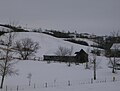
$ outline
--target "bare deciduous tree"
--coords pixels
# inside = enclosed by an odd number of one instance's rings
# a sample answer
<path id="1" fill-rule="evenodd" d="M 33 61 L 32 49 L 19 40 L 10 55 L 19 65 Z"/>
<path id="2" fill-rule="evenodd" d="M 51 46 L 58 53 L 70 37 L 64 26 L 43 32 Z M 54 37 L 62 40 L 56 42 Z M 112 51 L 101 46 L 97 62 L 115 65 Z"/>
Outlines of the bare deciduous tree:
<path id="1" fill-rule="evenodd" d="M 34 56 L 34 55 L 37 51 L 39 48 L 39 44 L 38 43 L 33 41 L 29 38 L 26 38 L 22 39 L 18 41 L 16 41 L 15 47 L 17 51 L 17 52 L 23 60 L 27 60 L 33 56 Z"/>
<path id="2" fill-rule="evenodd" d="M 73 52 L 73 46 L 70 47 L 72 48 L 68 48 L 60 46 L 59 46 L 57 51 L 54 53 L 58 56 L 71 56 Z M 68 64 L 69 62 L 68 66 L 70 67 L 71 63 L 71 59 L 70 61 L 69 59 Z M 61 60 L 62 60 L 62 59 L 61 58 Z"/>
<path id="3" fill-rule="evenodd" d="M 119 29 L 116 33 L 116 31 L 111 32 L 111 36 L 113 37 L 117 37 L 120 36 L 120 32 Z"/>
<path id="4" fill-rule="evenodd" d="M 2 76 L 0 88 L 2 89 L 3 88 L 3 84 L 4 82 L 5 76 L 9 75 L 18 74 L 18 70 L 16 70 L 14 69 L 14 65 L 16 62 L 17 61 L 13 61 L 12 57 L 14 52 L 13 52 L 12 48 L 14 35 L 13 33 L 8 33 L 7 37 L 6 35 L 4 39 L 5 40 L 3 40 L 5 44 L 4 48 L 1 47 L 0 50 L 0 72 L 1 78 Z"/>
<path id="5" fill-rule="evenodd" d="M 72 55 L 73 49 L 73 45 L 71 48 L 67 48 L 65 47 L 59 46 L 57 51 L 54 53 L 58 56 L 68 56 Z"/>

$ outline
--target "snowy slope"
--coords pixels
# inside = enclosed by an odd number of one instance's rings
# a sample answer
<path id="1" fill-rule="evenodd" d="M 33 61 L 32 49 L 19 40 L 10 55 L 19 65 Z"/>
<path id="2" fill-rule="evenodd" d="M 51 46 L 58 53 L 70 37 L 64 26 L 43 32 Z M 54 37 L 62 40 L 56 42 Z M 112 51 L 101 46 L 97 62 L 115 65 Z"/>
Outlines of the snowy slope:
<path id="1" fill-rule="evenodd" d="M 36 55 L 36 56 L 41 57 L 46 54 L 53 54 L 57 51 L 59 46 L 66 47 L 67 48 L 71 48 L 73 45 L 73 56 L 75 52 L 80 51 L 80 49 L 84 49 L 86 52 L 88 48 L 89 47 L 81 45 L 68 42 L 69 41 L 63 41 L 63 39 L 61 39 L 48 35 L 41 33 L 27 32 L 22 32 L 20 33 L 16 33 L 15 40 L 13 41 L 19 40 L 25 38 L 30 38 L 34 41 L 39 43 L 40 47 Z"/>
<path id="2" fill-rule="evenodd" d="M 95 59 L 98 61 L 99 65 L 97 68 L 97 81 L 94 81 L 93 84 L 89 84 L 91 83 L 91 78 L 93 78 L 93 69 L 85 69 L 85 64 L 82 64 L 78 65 L 72 64 L 71 67 L 68 67 L 67 64 L 63 63 L 53 63 L 47 64 L 49 63 L 41 61 L 23 60 L 25 61 L 21 60 L 16 64 L 15 63 L 15 68 L 19 70 L 19 75 L 17 76 L 10 76 L 6 77 L 4 85 L 4 89 L 0 91 L 5 91 L 6 86 L 7 84 L 7 87 L 8 91 L 16 91 L 18 90 L 16 89 L 18 85 L 20 90 L 17 91 L 20 91 L 102 91 L 119 91 L 120 89 L 120 85 L 119 87 L 120 81 L 120 71 L 117 71 L 117 74 L 112 74 L 112 70 L 107 67 L 108 61 L 109 60 L 105 57 L 99 56 Z M 45 34 L 39 33 L 25 32 L 27 33 L 17 33 L 14 41 L 17 40 L 28 37 L 37 42 L 40 44 L 40 48 L 37 53 L 36 56 L 41 56 L 41 57 L 46 54 L 54 54 L 54 53 L 60 45 L 61 46 L 69 48 L 72 46 L 73 46 L 74 51 L 73 53 L 80 50 L 80 49 L 84 49 L 86 52 L 88 49 L 88 47 L 81 45 L 76 44 L 65 41 L 63 41 L 63 39 L 56 38 Z M 32 75 L 31 82 L 31 86 L 28 86 L 28 79 L 27 77 L 30 72 Z M 115 82 L 112 81 L 113 77 L 115 77 L 117 81 Z M 68 81 L 70 81 L 71 85 L 72 86 L 68 86 Z M 45 89 L 45 85 L 47 82 L 48 87 L 46 88 Z M 36 86 L 34 89 L 34 85 Z M 2 37 L 0 38 L 5 38 L 3 37 Z M 106 81 L 106 82 L 103 81 L 107 80 Z M 96 82 L 99 81 L 99 83 Z"/>

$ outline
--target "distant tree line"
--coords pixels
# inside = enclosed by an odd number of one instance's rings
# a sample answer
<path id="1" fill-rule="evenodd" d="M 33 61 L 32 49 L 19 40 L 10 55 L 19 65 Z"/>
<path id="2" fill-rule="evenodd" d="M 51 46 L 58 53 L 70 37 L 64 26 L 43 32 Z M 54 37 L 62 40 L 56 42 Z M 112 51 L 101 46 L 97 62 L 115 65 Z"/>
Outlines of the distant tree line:
<path id="1" fill-rule="evenodd" d="M 29 31 L 24 29 L 20 26 L 17 26 L 19 27 L 7 24 L 0 24 L 1 27 L 3 27 L 0 32 L 0 36 L 4 34 L 5 33 L 7 33 L 11 31 L 12 32 L 27 32 Z M 8 29 L 3 29 L 6 28 Z"/>
<path id="2" fill-rule="evenodd" d="M 70 32 L 65 33 L 67 32 L 62 32 L 54 30 L 48 30 L 46 29 L 44 33 L 43 31 L 43 33 L 51 35 L 58 38 L 71 38 L 70 34 L 69 36 Z"/>
<path id="3" fill-rule="evenodd" d="M 79 40 L 71 39 L 66 39 L 66 41 L 72 42 L 77 44 L 86 45 L 84 46 L 89 46 L 89 44 L 87 42 Z"/>

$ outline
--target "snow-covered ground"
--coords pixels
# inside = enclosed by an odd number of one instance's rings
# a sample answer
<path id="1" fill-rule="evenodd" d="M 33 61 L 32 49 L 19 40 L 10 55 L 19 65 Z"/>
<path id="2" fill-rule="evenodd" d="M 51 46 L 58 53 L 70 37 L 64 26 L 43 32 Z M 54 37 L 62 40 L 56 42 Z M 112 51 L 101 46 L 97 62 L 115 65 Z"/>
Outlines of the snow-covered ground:
<path id="1" fill-rule="evenodd" d="M 119 91 L 120 88 L 118 84 L 120 84 L 120 72 L 118 71 L 117 70 L 117 74 L 112 74 L 111 69 L 107 68 L 107 62 L 106 58 L 102 57 L 101 57 L 102 59 L 101 64 L 101 68 L 98 68 L 97 71 L 97 80 L 92 82 L 94 83 L 92 85 L 91 82 L 91 78 L 93 78 L 93 70 L 91 69 L 85 69 L 85 68 L 84 64 L 78 65 L 72 64 L 71 67 L 68 67 L 67 64 L 63 63 L 52 63 L 48 64 L 47 62 L 37 61 L 27 60 L 23 61 L 19 61 L 15 66 L 16 69 L 19 69 L 19 75 L 17 76 L 10 76 L 6 77 L 4 85 L 6 87 L 7 84 L 9 90 L 11 89 L 16 90 L 17 86 L 19 86 L 19 89 L 25 91 L 41 91 L 39 90 L 46 91 L 84 91 Z M 32 74 L 31 81 L 31 86 L 28 86 L 28 81 L 29 81 L 27 77 L 30 72 Z M 117 78 L 115 82 L 113 82 L 113 77 Z M 70 81 L 70 86 L 68 86 L 69 82 L 67 81 Z M 47 89 L 46 86 L 46 82 L 47 84 Z M 102 65 L 102 64 L 106 64 L 104 65 Z M 34 87 L 35 85 L 35 89 Z"/>
<path id="2" fill-rule="evenodd" d="M 15 68 L 19 70 L 19 75 L 17 76 L 7 76 L 5 79 L 4 85 L 4 89 L 0 90 L 1 91 L 6 91 L 6 85 L 7 87 L 7 91 L 17 91 L 17 87 L 18 89 L 18 91 L 120 91 L 120 71 L 116 71 L 118 72 L 115 74 L 112 73 L 112 69 L 111 69 L 107 67 L 108 63 L 109 60 L 105 57 L 99 56 L 97 58 L 99 65 L 97 68 L 97 79 L 96 81 L 91 80 L 93 79 L 93 69 L 85 69 L 85 64 L 82 64 L 78 65 L 72 64 L 71 67 L 68 67 L 67 64 L 63 63 L 53 63 L 53 62 L 49 64 L 48 63 L 43 61 L 24 60 L 19 60 L 17 64 L 15 64 Z M 45 34 L 40 33 L 18 33 L 16 37 L 16 40 L 23 38 L 29 37 L 33 39 L 32 40 L 39 42 L 40 46 L 40 48 L 37 53 L 36 56 L 41 56 L 41 57 L 45 54 L 54 54 L 54 53 L 57 49 L 60 46 L 69 47 L 73 46 L 74 50 L 74 52 L 78 51 L 81 49 L 88 50 L 88 47 L 81 45 L 76 44 L 65 41 L 64 41 L 61 39 L 50 36 Z M 32 74 L 31 79 L 31 86 L 28 86 L 29 81 L 27 77 L 30 72 Z M 113 77 L 115 77 L 116 81 L 113 82 Z"/>
<path id="3" fill-rule="evenodd" d="M 86 85 L 87 84 L 83 85 L 79 86 L 81 85 L 77 86 L 64 87 L 50 88 L 36 89 L 34 90 L 35 89 L 29 90 L 31 89 L 25 91 L 119 91 L 120 89 L 119 84 L 120 86 L 120 82 L 116 82 L 114 83 L 108 83 L 110 84 L 106 83 L 94 84 L 88 84 Z"/>

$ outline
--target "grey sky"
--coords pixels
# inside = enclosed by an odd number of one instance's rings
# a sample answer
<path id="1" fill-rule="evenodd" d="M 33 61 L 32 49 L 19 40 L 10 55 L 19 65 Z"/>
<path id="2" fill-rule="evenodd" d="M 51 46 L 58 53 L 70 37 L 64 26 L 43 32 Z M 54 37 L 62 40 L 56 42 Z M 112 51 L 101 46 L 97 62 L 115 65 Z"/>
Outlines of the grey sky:
<path id="1" fill-rule="evenodd" d="M 19 22 L 20 25 L 25 26 L 27 23 L 27 27 L 39 28 L 40 27 L 44 29 L 53 29 L 71 31 L 75 31 L 75 30 L 80 33 L 86 32 L 89 33 L 99 34 L 106 35 L 110 34 L 113 30 L 116 31 L 120 30 L 120 0 L 0 0 L 0 23 L 8 23 L 11 21 Z"/>

